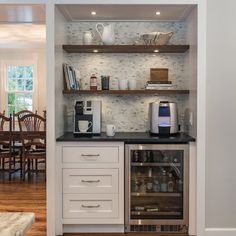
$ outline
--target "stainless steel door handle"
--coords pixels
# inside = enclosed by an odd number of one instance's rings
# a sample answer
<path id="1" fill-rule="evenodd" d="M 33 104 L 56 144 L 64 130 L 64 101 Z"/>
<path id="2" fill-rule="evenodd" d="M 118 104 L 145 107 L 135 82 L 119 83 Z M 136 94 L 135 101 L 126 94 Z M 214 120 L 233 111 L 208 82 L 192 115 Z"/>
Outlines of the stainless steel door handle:
<path id="1" fill-rule="evenodd" d="M 101 181 L 99 180 L 81 180 L 81 182 L 88 183 L 99 183 Z"/>
<path id="2" fill-rule="evenodd" d="M 99 157 L 101 155 L 99 154 L 81 154 L 82 157 Z"/>
<path id="3" fill-rule="evenodd" d="M 84 208 L 99 208 L 100 207 L 99 203 L 98 205 L 82 205 L 84 204 L 80 205 Z"/>

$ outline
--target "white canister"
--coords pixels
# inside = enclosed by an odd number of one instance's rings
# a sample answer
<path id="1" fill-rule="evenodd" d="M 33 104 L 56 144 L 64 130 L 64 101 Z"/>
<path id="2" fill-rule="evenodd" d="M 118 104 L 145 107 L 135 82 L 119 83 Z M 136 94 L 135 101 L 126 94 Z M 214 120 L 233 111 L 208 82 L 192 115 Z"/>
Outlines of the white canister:
<path id="1" fill-rule="evenodd" d="M 106 125 L 106 135 L 110 137 L 114 136 L 115 134 L 115 129 L 116 131 L 115 125 L 111 124 L 107 124 L 109 125 Z"/>
<path id="2" fill-rule="evenodd" d="M 93 35 L 91 31 L 84 31 L 83 34 L 83 44 L 86 45 L 91 45 L 93 40 Z"/>
<path id="3" fill-rule="evenodd" d="M 134 79 L 130 79 L 128 82 L 128 86 L 130 90 L 135 90 L 136 88 L 136 80 Z"/>
<path id="4" fill-rule="evenodd" d="M 128 80 L 126 79 L 119 79 L 118 85 L 119 83 L 119 89 L 122 90 L 127 90 L 128 88 Z"/>

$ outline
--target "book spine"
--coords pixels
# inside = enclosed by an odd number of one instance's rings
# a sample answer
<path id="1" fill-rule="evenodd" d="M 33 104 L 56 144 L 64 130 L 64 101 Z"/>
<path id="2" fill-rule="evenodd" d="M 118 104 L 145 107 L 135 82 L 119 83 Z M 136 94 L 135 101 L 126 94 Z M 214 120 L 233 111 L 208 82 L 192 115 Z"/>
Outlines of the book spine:
<path id="1" fill-rule="evenodd" d="M 70 90 L 71 86 L 70 88 L 69 74 L 68 76 L 67 64 L 65 63 L 63 63 L 63 69 L 65 84 L 64 82 L 65 86 L 65 89 Z"/>
<path id="2" fill-rule="evenodd" d="M 69 65 L 68 67 L 67 65 L 68 76 L 69 74 L 70 88 L 73 89 L 74 89 L 74 85 L 72 72 Z"/>

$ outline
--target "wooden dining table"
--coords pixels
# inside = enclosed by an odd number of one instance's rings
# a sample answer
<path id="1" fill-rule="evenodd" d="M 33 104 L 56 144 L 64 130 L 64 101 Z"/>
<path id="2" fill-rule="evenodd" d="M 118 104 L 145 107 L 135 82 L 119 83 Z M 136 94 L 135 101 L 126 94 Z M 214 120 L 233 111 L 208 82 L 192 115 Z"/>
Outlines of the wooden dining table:
<path id="1" fill-rule="evenodd" d="M 21 136 L 21 131 L 17 130 L 16 131 L 12 131 L 12 140 L 15 141 L 21 141 L 22 137 Z M 33 133 L 42 135 L 46 133 L 46 131 L 23 131 L 23 133 L 33 132 L 31 133 Z"/>

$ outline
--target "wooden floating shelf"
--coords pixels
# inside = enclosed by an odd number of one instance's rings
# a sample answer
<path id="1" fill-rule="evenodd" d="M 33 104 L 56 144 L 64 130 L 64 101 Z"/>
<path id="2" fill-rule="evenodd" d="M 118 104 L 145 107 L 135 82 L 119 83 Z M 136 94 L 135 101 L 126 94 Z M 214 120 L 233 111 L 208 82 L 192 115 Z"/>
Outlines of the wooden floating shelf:
<path id="1" fill-rule="evenodd" d="M 64 45 L 62 46 L 65 51 L 69 53 L 184 53 L 189 49 L 189 45 Z M 158 50 L 158 52 L 156 51 L 154 50 Z"/>
<path id="2" fill-rule="evenodd" d="M 146 90 L 142 89 L 144 90 L 95 90 L 97 91 L 89 90 L 63 90 L 63 94 L 128 94 L 126 95 L 131 94 L 159 94 L 163 95 L 180 94 L 189 94 L 189 90 L 176 90 L 172 89 L 150 90 Z"/>

